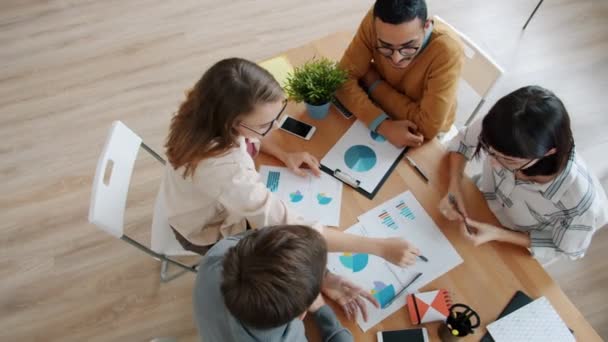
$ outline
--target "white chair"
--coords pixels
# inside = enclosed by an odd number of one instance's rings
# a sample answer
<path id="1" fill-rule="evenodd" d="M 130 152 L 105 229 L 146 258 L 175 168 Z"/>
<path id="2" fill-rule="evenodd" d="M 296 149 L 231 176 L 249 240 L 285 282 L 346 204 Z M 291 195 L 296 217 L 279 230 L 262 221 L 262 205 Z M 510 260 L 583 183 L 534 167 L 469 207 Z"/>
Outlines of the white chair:
<path id="1" fill-rule="evenodd" d="M 487 96 L 504 72 L 502 68 L 486 53 L 480 48 L 469 38 L 438 16 L 434 16 L 434 21 L 442 23 L 452 29 L 460 38 L 464 46 L 464 63 L 461 78 L 473 89 L 480 99 L 472 113 L 468 117 L 466 121 L 465 126 L 471 123 L 485 102 Z M 454 126 L 444 137 L 455 131 Z M 447 141 L 447 138 L 442 138 L 441 141 Z"/>
<path id="2" fill-rule="evenodd" d="M 196 273 L 196 265 L 190 267 L 167 256 L 194 255 L 194 253 L 184 250 L 174 236 L 169 225 L 161 190 L 156 197 L 151 234 L 151 249 L 126 235 L 124 231 L 124 216 L 128 191 L 134 165 L 140 146 L 155 158 L 164 166 L 165 160 L 143 142 L 141 138 L 120 121 L 114 121 L 98 162 L 93 182 L 89 214 L 89 221 L 105 232 L 132 245 L 156 259 L 161 261 L 161 268 L 160 277 L 162 282 L 167 282 L 188 271 Z M 169 263 L 182 269 L 181 271 L 172 275 L 167 274 Z"/>

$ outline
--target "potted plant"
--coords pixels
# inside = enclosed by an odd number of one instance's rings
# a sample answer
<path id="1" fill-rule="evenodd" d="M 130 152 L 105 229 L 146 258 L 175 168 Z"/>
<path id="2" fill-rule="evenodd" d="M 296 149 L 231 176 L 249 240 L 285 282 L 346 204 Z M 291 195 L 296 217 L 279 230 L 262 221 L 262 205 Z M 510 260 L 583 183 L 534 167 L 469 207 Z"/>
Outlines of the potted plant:
<path id="1" fill-rule="evenodd" d="M 337 63 L 326 58 L 319 58 L 310 60 L 300 67 L 296 67 L 293 72 L 288 75 L 285 87 L 286 92 L 291 99 L 297 102 L 304 102 L 311 117 L 318 120 L 325 118 L 328 113 L 332 98 L 336 90 L 340 88 L 347 79 L 348 75 L 346 71 L 342 70 Z"/>

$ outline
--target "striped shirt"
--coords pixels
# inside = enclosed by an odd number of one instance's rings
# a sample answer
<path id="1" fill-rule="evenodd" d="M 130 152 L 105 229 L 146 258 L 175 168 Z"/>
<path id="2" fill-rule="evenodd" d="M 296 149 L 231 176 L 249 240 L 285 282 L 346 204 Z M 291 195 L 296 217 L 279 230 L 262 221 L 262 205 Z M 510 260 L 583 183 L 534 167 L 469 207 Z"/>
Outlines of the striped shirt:
<path id="1" fill-rule="evenodd" d="M 605 192 L 598 180 L 590 171 L 574 149 L 564 170 L 552 180 L 543 184 L 516 179 L 513 172 L 491 162 L 487 154 L 482 151 L 483 170 L 478 185 L 487 201 L 490 208 L 503 226 L 512 230 L 530 233 L 531 242 L 530 251 L 541 263 L 545 264 L 559 257 L 565 257 L 576 259 L 583 257 L 590 244 L 593 233 L 608 223 L 608 203 Z M 461 130 L 448 144 L 448 150 L 462 154 L 467 160 L 471 159 L 478 145 L 482 124 L 481 119 Z"/>

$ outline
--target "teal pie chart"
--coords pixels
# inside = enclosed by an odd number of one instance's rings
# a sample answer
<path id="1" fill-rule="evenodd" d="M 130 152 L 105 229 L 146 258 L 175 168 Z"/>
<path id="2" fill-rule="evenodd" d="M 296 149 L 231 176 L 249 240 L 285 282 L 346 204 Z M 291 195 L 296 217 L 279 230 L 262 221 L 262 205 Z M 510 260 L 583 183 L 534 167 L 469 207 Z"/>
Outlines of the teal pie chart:
<path id="1" fill-rule="evenodd" d="M 377 158 L 376 154 L 370 147 L 363 145 L 356 145 L 349 148 L 346 152 L 344 158 L 345 164 L 351 169 L 358 172 L 365 172 L 371 170 L 375 166 L 377 162 Z"/>

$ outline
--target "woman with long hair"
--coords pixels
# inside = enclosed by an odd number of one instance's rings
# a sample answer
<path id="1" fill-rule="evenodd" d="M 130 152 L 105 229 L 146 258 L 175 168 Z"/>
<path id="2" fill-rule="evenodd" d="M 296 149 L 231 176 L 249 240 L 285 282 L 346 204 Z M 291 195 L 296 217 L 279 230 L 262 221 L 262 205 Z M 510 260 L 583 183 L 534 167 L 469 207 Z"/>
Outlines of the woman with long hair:
<path id="1" fill-rule="evenodd" d="M 282 161 L 294 172 L 302 174 L 301 165 L 306 164 L 314 173 L 319 174 L 318 161 L 306 152 L 288 153 L 278 146 L 268 143 L 260 144 L 260 140 L 274 129 L 287 104 L 282 88 L 269 72 L 256 64 L 243 59 L 232 58 L 220 61 L 207 70 L 187 96 L 172 120 L 166 147 L 169 162 L 166 168 L 161 189 L 169 215 L 169 221 L 178 240 L 187 249 L 203 254 L 211 246 L 222 238 L 244 232 L 249 226 L 254 229 L 273 225 L 292 224 L 307 224 L 319 230 L 327 241 L 329 250 L 368 253 L 378 255 L 397 265 L 403 266 L 414 262 L 419 250 L 406 241 L 401 239 L 373 239 L 343 233 L 335 229 L 324 227 L 317 223 L 305 222 L 262 183 L 255 168 L 254 159 L 259 151 L 267 153 Z"/>

